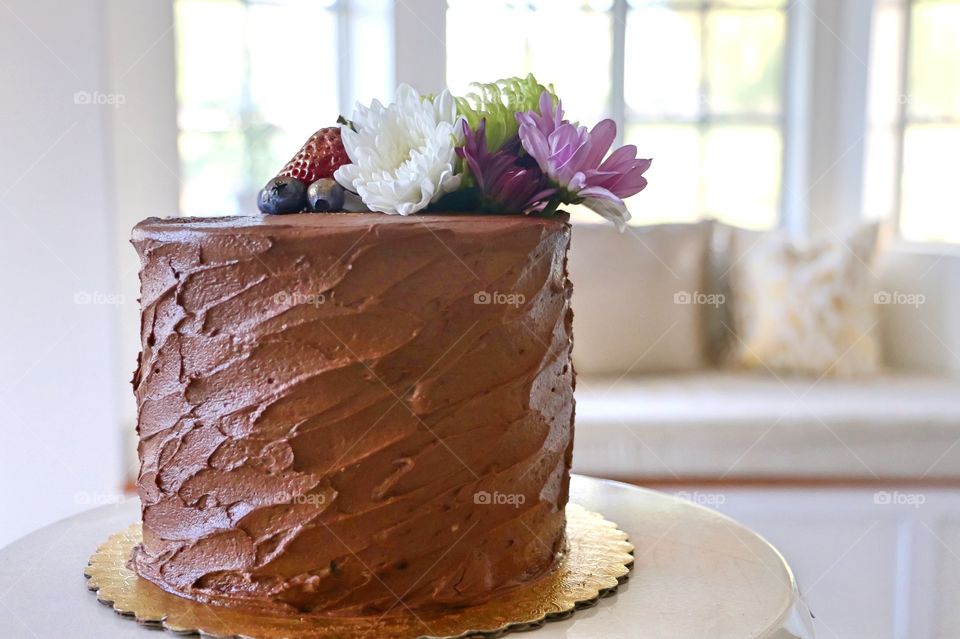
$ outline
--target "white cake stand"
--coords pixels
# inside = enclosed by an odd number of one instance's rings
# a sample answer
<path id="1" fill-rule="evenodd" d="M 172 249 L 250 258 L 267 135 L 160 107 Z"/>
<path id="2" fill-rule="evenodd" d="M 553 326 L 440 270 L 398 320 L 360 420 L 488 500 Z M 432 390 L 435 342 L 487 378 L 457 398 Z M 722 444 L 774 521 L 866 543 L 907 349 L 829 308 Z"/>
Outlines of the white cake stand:
<path id="1" fill-rule="evenodd" d="M 636 547 L 634 568 L 629 580 L 615 595 L 565 621 L 552 622 L 540 629 L 520 636 L 536 639 L 629 639 L 644 638 L 667 639 L 812 639 L 811 616 L 802 600 L 791 572 L 779 553 L 759 536 L 722 515 L 665 494 L 612 482 L 574 475 L 570 499 L 618 523 Z M 175 637 L 171 634 L 143 627 L 98 603 L 86 586 L 82 568 L 100 543 L 139 518 L 138 503 L 134 499 L 121 505 L 101 507 L 48 526 L 0 550 L 0 630 L 6 639 L 125 639 Z"/>

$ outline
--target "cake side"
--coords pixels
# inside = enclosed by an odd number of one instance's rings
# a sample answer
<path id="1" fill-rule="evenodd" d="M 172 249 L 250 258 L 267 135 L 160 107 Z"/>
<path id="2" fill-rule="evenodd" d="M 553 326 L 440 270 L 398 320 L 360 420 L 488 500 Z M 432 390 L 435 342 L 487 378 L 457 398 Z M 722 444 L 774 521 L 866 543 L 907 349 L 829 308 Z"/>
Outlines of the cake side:
<path id="1" fill-rule="evenodd" d="M 131 559 L 137 573 L 172 592 L 196 599 L 285 606 L 312 613 L 349 615 L 476 603 L 549 571 L 562 547 L 573 430 L 570 288 L 565 269 L 570 227 L 560 220 L 513 216 L 423 215 L 412 218 L 366 214 L 335 214 L 210 220 L 146 220 L 135 228 L 133 240 L 142 262 L 142 355 L 133 383 L 138 402 L 141 470 L 137 483 L 143 507 L 144 540 Z"/>

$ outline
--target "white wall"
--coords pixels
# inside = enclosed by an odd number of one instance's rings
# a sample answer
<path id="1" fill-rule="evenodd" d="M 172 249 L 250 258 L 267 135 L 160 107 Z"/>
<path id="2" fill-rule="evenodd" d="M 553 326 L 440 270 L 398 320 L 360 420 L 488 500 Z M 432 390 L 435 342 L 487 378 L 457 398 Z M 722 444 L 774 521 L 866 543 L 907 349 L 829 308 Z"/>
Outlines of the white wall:
<path id="1" fill-rule="evenodd" d="M 126 437 L 128 465 L 135 466 L 135 456 L 131 453 L 136 441 L 135 431 L 136 407 L 131 387 L 126 382 L 131 378 L 139 349 L 139 261 L 129 241 L 131 228 L 140 220 L 150 216 L 165 217 L 178 215 L 180 184 L 177 139 L 173 2 L 166 0 L 133 1 L 125 0 L 106 0 L 108 67 L 111 90 L 124 98 L 123 107 L 111 111 L 109 138 L 113 157 L 114 242 L 112 247 L 115 257 L 117 286 L 127 302 L 119 308 L 118 349 L 117 369 L 123 376 L 120 400 L 120 427 Z"/>
<path id="2" fill-rule="evenodd" d="M 0 215 L 4 221 L 3 248 L 0 252 L 0 336 L 0 508 L 0 546 L 39 526 L 114 496 L 122 487 L 122 399 L 130 393 L 128 382 L 133 365 L 128 354 L 121 358 L 116 337 L 121 323 L 136 317 L 135 263 L 131 263 L 126 238 L 130 210 L 114 216 L 118 204 L 128 208 L 136 192 L 143 210 L 154 210 L 157 202 L 175 212 L 177 183 L 173 180 L 172 199 L 150 188 L 150 180 L 163 180 L 163 169 L 137 174 L 135 153 L 171 162 L 176 167 L 175 146 L 147 142 L 150 148 L 120 136 L 118 114 L 135 122 L 148 107 L 137 93 L 144 85 L 167 95 L 167 102 L 150 106 L 162 132 L 176 126 L 172 118 L 172 72 L 165 78 L 149 60 L 172 43 L 169 35 L 158 38 L 171 23 L 169 2 L 135 2 L 137 12 L 155 13 L 155 33 L 129 33 L 140 42 L 110 40 L 107 27 L 121 2 L 93 0 L 5 0 L 0 6 L 0 120 L 4 129 L 0 151 Z M 129 93 L 117 95 L 115 65 L 127 69 L 142 58 L 119 85 Z M 116 179 L 125 182 L 126 189 L 114 190 Z"/>
<path id="3" fill-rule="evenodd" d="M 0 106 L 0 209 L 8 242 L 0 254 L 0 297 L 7 302 L 0 319 L 0 396 L 0 503 L 9 510 L 0 520 L 0 546 L 44 524 L 118 495 L 123 485 L 135 420 L 135 408 L 129 383 L 138 350 L 138 261 L 128 242 L 131 226 L 144 217 L 177 215 L 180 183 L 177 144 L 173 3 L 169 0 L 4 0 L 0 5 L 0 78 L 4 91 Z M 404 61 L 402 80 L 435 92 L 443 82 L 442 21 L 425 24 L 417 16 L 443 0 L 411 0 L 398 12 L 407 40 L 389 44 Z M 371 89 L 361 78 L 350 85 L 353 93 Z M 381 11 L 382 0 L 372 0 L 357 5 Z M 366 24 L 358 13 L 354 27 L 362 30 Z"/>
<path id="4" fill-rule="evenodd" d="M 885 254 L 879 265 L 878 271 L 889 293 L 909 296 L 914 304 L 894 304 L 883 307 L 881 327 L 884 341 L 884 350 L 891 364 L 904 369 L 925 370 L 956 376 L 960 375 L 960 267 L 960 251 L 957 247 L 927 246 L 898 243 Z"/>

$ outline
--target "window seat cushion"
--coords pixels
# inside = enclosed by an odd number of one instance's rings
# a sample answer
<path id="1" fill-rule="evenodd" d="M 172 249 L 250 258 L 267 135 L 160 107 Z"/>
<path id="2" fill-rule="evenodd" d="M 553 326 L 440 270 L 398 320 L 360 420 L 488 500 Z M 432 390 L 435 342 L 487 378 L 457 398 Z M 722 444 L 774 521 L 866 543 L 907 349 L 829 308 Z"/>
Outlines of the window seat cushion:
<path id="1" fill-rule="evenodd" d="M 711 371 L 682 374 L 622 378 L 578 377 L 574 471 L 628 479 L 731 479 L 760 477 L 865 479 L 908 478 L 960 478 L 960 379 L 898 372 L 857 380 L 772 377 L 762 374 Z"/>

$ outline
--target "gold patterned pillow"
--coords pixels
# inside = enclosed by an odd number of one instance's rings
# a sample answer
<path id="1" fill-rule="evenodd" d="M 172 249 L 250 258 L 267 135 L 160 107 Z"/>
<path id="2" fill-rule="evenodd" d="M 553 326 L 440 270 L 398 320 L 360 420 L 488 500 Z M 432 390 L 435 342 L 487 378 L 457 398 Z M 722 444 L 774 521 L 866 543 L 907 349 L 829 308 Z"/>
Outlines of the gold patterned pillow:
<path id="1" fill-rule="evenodd" d="M 877 224 L 869 224 L 844 237 L 833 236 L 805 245 L 796 245 L 781 233 L 761 234 L 737 231 L 732 239 L 733 261 L 729 271 L 733 326 L 725 326 L 729 333 L 729 362 L 733 367 L 765 370 L 778 373 L 851 377 L 876 373 L 880 367 L 878 318 L 873 296 L 876 280 L 872 270 L 877 242 Z"/>

